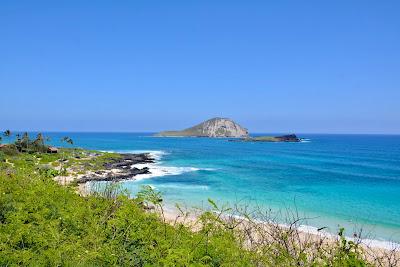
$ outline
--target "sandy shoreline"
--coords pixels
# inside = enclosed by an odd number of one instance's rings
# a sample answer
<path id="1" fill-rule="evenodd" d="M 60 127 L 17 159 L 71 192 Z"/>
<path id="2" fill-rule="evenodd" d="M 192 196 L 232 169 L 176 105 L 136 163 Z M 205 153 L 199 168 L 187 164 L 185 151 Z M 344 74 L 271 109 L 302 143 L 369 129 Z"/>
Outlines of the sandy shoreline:
<path id="1" fill-rule="evenodd" d="M 340 237 L 324 231 L 317 231 L 317 228 L 302 225 L 298 226 L 294 224 L 290 226 L 280 223 L 251 220 L 241 217 L 227 215 L 221 218 L 229 224 L 236 225 L 239 233 L 245 233 L 247 241 L 245 246 L 254 250 L 253 242 L 257 245 L 261 243 L 275 242 L 283 235 L 288 237 L 291 242 L 298 246 L 307 247 L 329 246 L 340 241 Z M 396 243 L 390 243 L 384 240 L 381 244 L 379 240 L 365 239 L 359 239 L 351 237 L 346 237 L 346 241 L 351 241 L 359 244 L 367 260 L 380 266 L 400 266 L 400 244 Z M 170 207 L 163 210 L 162 214 L 164 214 L 165 220 L 172 225 L 182 224 L 188 227 L 194 231 L 198 231 L 202 228 L 200 217 L 203 211 L 198 211 L 194 210 L 188 211 Z M 387 259 L 396 259 L 397 264 L 391 265 L 387 263 Z M 161 217 L 161 212 L 157 211 Z"/>
<path id="2" fill-rule="evenodd" d="M 359 242 L 363 245 L 369 247 L 380 249 L 391 250 L 395 250 L 400 252 L 400 244 L 395 242 L 386 241 L 374 239 L 367 239 L 361 238 L 360 240 L 356 237 L 345 236 L 347 240 L 355 242 Z M 317 228 L 313 226 L 301 224 L 296 225 L 296 230 L 306 235 L 310 235 L 321 238 L 327 239 L 337 240 L 338 236 L 334 234 Z M 164 209 L 165 214 L 169 221 L 176 221 L 176 219 L 181 220 L 182 216 L 181 212 L 175 208 L 169 207 Z M 196 222 L 203 211 L 197 211 L 192 209 L 185 211 L 189 214 L 186 219 L 189 222 Z M 287 224 L 275 222 L 270 222 L 258 220 L 252 220 L 254 223 L 262 225 L 272 225 L 286 229 L 291 227 Z M 233 215 L 231 216 L 227 214 L 227 217 L 234 218 L 242 221 L 246 221 L 247 219 L 241 216 Z"/>

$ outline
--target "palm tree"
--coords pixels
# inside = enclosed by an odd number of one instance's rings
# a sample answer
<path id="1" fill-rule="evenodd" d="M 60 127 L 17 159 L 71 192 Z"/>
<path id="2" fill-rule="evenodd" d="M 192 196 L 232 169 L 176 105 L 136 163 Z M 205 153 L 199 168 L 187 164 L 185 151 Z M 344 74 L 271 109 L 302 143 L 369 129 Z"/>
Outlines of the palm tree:
<path id="1" fill-rule="evenodd" d="M 4 133 L 5 138 L 6 137 L 10 137 L 11 135 L 11 131 L 10 130 L 6 130 Z"/>
<path id="2" fill-rule="evenodd" d="M 67 137 L 63 137 L 61 140 L 61 142 L 65 142 L 71 145 L 72 147 L 73 143 L 73 140 L 69 137 L 65 136 Z"/>
<path id="3" fill-rule="evenodd" d="M 34 142 L 33 142 L 36 147 L 37 152 L 44 152 L 44 138 L 42 134 L 43 133 L 38 133 L 37 137 Z"/>
<path id="4" fill-rule="evenodd" d="M 29 148 L 29 142 L 30 142 L 28 133 L 26 131 L 23 135 L 22 139 L 22 143 L 25 143 L 26 149 L 28 152 Z"/>
<path id="5" fill-rule="evenodd" d="M 21 137 L 19 133 L 16 134 L 16 139 L 15 144 L 19 152 L 22 152 L 22 146 Z"/>
<path id="6" fill-rule="evenodd" d="M 72 147 L 73 143 L 73 140 L 69 137 L 66 136 L 62 138 L 61 141 L 61 142 L 65 142 L 71 145 Z M 63 171 L 63 163 L 62 164 L 60 168 L 61 171 Z M 64 151 L 63 153 L 63 157 L 62 162 L 64 162 L 65 158 L 64 160 Z"/>
<path id="7" fill-rule="evenodd" d="M 11 131 L 9 130 L 5 130 L 7 131 L 4 131 L 3 135 L 6 137 L 10 137 L 11 133 Z M 0 143 L 2 141 L 2 137 L 0 135 Z"/>
<path id="8" fill-rule="evenodd" d="M 44 138 L 42 134 L 43 133 L 38 133 L 36 140 L 39 144 L 43 144 L 44 142 Z"/>
<path id="9" fill-rule="evenodd" d="M 67 141 L 67 143 L 71 145 L 72 146 L 73 145 L 73 141 L 70 137 Z"/>

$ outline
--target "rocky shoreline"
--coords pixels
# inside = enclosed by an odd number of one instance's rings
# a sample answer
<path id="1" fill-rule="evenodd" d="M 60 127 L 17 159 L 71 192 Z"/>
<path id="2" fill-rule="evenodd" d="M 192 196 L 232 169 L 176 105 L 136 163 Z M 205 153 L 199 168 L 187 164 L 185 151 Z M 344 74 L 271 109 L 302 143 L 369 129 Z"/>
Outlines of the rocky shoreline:
<path id="1" fill-rule="evenodd" d="M 149 167 L 139 168 L 134 167 L 134 165 L 139 164 L 155 163 L 155 159 L 148 153 L 142 153 L 140 154 L 120 154 L 121 158 L 114 159 L 110 162 L 108 162 L 103 165 L 104 169 L 87 173 L 76 180 L 77 183 L 80 184 L 86 183 L 92 181 L 111 181 L 116 182 L 124 180 L 128 180 L 133 178 L 137 175 L 142 174 L 150 174 Z"/>

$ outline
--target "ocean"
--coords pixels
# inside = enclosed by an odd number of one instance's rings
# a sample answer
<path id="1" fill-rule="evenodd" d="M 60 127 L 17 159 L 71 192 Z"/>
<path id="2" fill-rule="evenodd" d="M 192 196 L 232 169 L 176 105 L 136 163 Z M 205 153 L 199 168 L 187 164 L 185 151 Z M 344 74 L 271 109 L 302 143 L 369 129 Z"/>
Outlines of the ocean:
<path id="1" fill-rule="evenodd" d="M 66 135 L 74 139 L 74 147 L 129 153 L 150 152 L 158 159 L 157 164 L 151 166 L 152 174 L 139 177 L 136 181 L 124 181 L 121 185 L 134 195 L 142 185 L 150 185 L 161 192 L 167 206 L 172 206 L 176 203 L 189 207 L 207 207 L 207 199 L 211 199 L 219 205 L 243 205 L 256 208 L 270 209 L 274 211 L 287 210 L 295 211 L 303 218 L 309 218 L 303 223 L 309 227 L 327 227 L 326 231 L 334 233 L 344 226 L 348 235 L 361 228 L 368 238 L 383 242 L 390 241 L 400 243 L 400 136 L 390 135 L 327 135 L 305 134 L 299 135 L 307 141 L 299 143 L 273 143 L 229 142 L 228 139 L 153 137 L 151 133 L 45 133 L 54 145 L 61 145 L 59 139 Z"/>

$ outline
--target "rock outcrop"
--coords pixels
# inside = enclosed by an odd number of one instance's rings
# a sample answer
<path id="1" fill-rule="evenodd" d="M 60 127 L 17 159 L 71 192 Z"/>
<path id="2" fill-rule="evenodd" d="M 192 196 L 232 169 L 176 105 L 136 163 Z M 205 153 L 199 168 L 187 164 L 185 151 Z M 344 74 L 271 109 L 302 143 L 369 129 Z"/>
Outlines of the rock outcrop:
<path id="1" fill-rule="evenodd" d="M 78 184 L 84 183 L 92 181 L 111 181 L 116 182 L 124 180 L 134 179 L 134 176 L 141 174 L 149 174 L 150 172 L 148 166 L 140 169 L 133 166 L 139 164 L 154 163 L 155 161 L 150 154 L 146 153 L 141 154 L 121 154 L 121 158 L 115 159 L 103 165 L 104 169 L 93 172 L 89 172 L 83 176 L 77 179 Z"/>
<path id="2" fill-rule="evenodd" d="M 156 136 L 167 136 L 171 137 L 175 136 L 198 137 L 220 137 L 243 138 L 248 137 L 248 129 L 244 128 L 230 119 L 226 118 L 215 118 L 208 120 L 190 128 L 180 131 L 166 131 L 156 134 Z"/>
<path id="3" fill-rule="evenodd" d="M 299 138 L 294 134 L 288 134 L 290 135 L 286 135 L 275 137 L 281 142 L 299 142 L 302 140 Z"/>
<path id="4" fill-rule="evenodd" d="M 230 141 L 234 141 L 253 142 L 301 142 L 302 140 L 303 139 L 299 138 L 294 134 L 289 134 L 291 135 L 275 136 L 265 136 L 249 137 L 233 140 L 228 140 Z"/>

